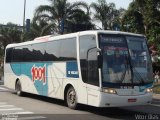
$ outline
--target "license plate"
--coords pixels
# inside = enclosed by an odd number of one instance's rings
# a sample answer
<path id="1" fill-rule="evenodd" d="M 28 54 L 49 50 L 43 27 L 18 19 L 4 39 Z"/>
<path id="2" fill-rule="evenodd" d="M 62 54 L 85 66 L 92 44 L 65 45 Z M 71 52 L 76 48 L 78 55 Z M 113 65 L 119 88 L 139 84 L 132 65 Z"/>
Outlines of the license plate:
<path id="1" fill-rule="evenodd" d="M 128 102 L 136 102 L 138 100 L 134 98 L 131 99 L 128 99 Z"/>

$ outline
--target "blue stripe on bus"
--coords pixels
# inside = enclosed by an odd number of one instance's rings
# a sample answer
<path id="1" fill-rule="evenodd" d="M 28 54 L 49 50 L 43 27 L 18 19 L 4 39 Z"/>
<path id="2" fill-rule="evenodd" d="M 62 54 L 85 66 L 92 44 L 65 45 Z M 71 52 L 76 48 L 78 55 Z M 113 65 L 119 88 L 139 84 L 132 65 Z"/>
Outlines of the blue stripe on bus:
<path id="1" fill-rule="evenodd" d="M 48 66 L 51 64 L 47 63 L 22 63 L 20 64 L 16 63 L 12 63 L 11 65 L 12 71 L 13 71 L 15 75 L 20 76 L 20 75 L 24 75 L 29 77 L 32 82 L 33 80 L 36 89 L 39 95 L 42 95 L 47 96 L 48 94 L 48 80 L 46 76 L 47 74 L 48 76 Z M 43 70 L 44 66 L 45 68 L 45 78 L 41 78 L 41 75 L 39 75 L 43 73 L 40 72 L 38 73 L 38 77 L 34 75 L 37 75 L 37 71 Z M 45 81 L 46 83 L 43 82 Z"/>
<path id="2" fill-rule="evenodd" d="M 67 62 L 66 65 L 66 71 L 67 77 L 75 78 L 79 78 L 78 67 L 77 62 L 75 61 L 71 61 L 73 62 Z"/>
<path id="3" fill-rule="evenodd" d="M 47 62 L 49 63 L 11 63 L 11 66 L 12 70 L 16 76 L 19 76 L 24 75 L 28 77 L 29 77 L 29 79 L 33 82 L 34 82 L 35 87 L 39 95 L 49 96 L 48 95 L 48 66 L 54 63 L 49 62 L 51 63 Z M 66 62 L 66 68 L 63 69 L 66 69 L 66 77 L 77 78 L 79 77 L 78 70 L 78 66 L 76 61 L 68 61 L 70 62 Z M 45 74 L 43 73 L 44 71 L 45 68 Z M 38 74 L 37 72 L 38 70 Z M 43 76 L 44 75 L 46 76 Z"/>

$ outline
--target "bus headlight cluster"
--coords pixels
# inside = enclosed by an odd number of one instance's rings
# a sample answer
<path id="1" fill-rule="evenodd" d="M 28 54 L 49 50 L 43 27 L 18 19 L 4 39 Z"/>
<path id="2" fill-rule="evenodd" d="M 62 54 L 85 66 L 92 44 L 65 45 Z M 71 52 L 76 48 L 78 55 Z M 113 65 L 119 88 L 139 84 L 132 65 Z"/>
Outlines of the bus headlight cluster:
<path id="1" fill-rule="evenodd" d="M 106 93 L 113 94 L 117 94 L 116 90 L 111 88 L 103 88 L 103 90 L 102 91 Z"/>
<path id="2" fill-rule="evenodd" d="M 147 93 L 153 92 L 153 89 L 151 88 L 147 88 L 146 90 L 146 94 Z"/>

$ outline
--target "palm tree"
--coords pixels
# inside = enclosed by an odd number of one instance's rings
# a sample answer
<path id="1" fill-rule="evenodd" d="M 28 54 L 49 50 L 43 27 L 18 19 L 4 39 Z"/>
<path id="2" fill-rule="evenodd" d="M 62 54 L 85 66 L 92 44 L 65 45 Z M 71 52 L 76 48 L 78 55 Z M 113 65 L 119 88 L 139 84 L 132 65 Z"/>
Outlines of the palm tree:
<path id="1" fill-rule="evenodd" d="M 52 4 L 48 5 L 42 5 L 37 8 L 35 12 L 35 15 L 45 19 L 46 20 L 50 22 L 55 23 L 58 29 L 56 31 L 59 33 L 61 31 L 60 26 L 64 24 L 68 21 L 70 21 L 70 17 L 71 19 L 73 15 L 81 10 L 80 7 L 84 7 L 84 8 L 88 9 L 88 5 L 84 2 L 78 2 L 70 3 L 66 0 L 50 0 L 48 1 Z M 63 31 L 62 32 L 63 34 Z"/>
<path id="2" fill-rule="evenodd" d="M 5 49 L 8 44 L 21 42 L 22 38 L 21 40 L 22 29 L 23 28 L 21 28 L 15 24 L 11 23 L 7 23 L 7 25 L 1 26 L 0 31 L 0 60 L 2 60 L 5 52 Z"/>
<path id="3" fill-rule="evenodd" d="M 0 46 L 3 52 L 4 52 L 6 46 L 11 43 L 17 43 L 22 41 L 21 38 L 22 31 L 19 29 L 17 25 L 12 23 L 8 23 L 6 27 L 2 27 L 0 30 L 0 45 L 2 46 Z"/>
<path id="4" fill-rule="evenodd" d="M 116 11 L 116 17 L 114 19 L 113 24 L 114 26 L 112 27 L 117 27 L 121 30 L 122 30 L 124 26 L 123 25 L 124 20 L 123 19 L 124 14 L 125 16 L 126 10 L 124 8 L 120 8 L 120 9 Z"/>
<path id="5" fill-rule="evenodd" d="M 68 27 L 67 32 L 75 32 L 84 30 L 88 30 L 95 29 L 95 25 L 91 22 L 90 11 L 89 7 L 87 11 L 88 12 L 84 12 L 84 11 L 80 9 L 80 10 L 72 14 L 66 22 L 66 26 Z"/>
<path id="6" fill-rule="evenodd" d="M 30 30 L 29 32 L 25 32 L 24 37 L 25 40 L 32 40 L 37 37 L 48 35 L 52 34 L 53 33 L 55 28 L 55 24 L 54 23 L 50 23 L 48 22 L 44 19 L 42 19 L 36 16 L 35 15 L 32 21 L 30 26 Z"/>
<path id="7" fill-rule="evenodd" d="M 89 6 L 94 9 L 95 12 L 94 17 L 94 18 L 102 23 L 103 30 L 104 29 L 111 29 L 111 25 L 114 20 L 115 16 L 117 12 L 117 10 L 115 8 L 115 4 L 113 3 L 107 4 L 106 0 L 98 0 L 98 3 L 94 3 L 94 2 Z"/>

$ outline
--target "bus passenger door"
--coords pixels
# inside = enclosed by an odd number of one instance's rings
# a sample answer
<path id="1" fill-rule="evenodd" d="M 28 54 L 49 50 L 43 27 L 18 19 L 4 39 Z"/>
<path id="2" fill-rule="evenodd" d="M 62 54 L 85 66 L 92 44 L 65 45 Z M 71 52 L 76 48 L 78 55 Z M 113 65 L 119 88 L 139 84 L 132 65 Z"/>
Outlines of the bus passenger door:
<path id="1" fill-rule="evenodd" d="M 79 42 L 80 58 L 80 64 L 82 79 L 83 83 L 82 86 L 79 86 L 84 90 L 80 92 L 82 97 L 83 95 L 85 98 L 86 99 L 82 98 L 84 103 L 91 105 L 94 104 L 95 98 L 97 99 L 97 95 L 96 91 L 98 88 L 98 83 L 99 83 L 98 79 L 97 75 L 98 76 L 97 72 L 95 68 L 96 68 L 97 55 L 96 40 L 96 36 L 94 35 L 82 35 L 81 37 L 80 35 Z"/>
<path id="2" fill-rule="evenodd" d="M 88 79 L 87 90 L 88 96 L 87 94 L 88 98 L 88 104 L 90 105 L 97 106 L 99 103 L 99 83 L 98 70 L 97 55 L 97 48 L 95 47 L 91 48 L 90 48 L 87 53 L 88 55 L 87 54 L 88 62 L 87 66 L 88 70 L 87 69 L 88 73 Z"/>

